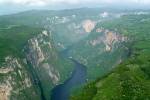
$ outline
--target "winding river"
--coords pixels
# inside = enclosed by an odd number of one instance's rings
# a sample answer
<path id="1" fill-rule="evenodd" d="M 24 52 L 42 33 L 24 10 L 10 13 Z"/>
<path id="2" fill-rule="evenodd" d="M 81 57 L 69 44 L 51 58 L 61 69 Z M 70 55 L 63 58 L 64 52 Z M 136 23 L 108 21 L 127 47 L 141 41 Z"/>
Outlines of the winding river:
<path id="1" fill-rule="evenodd" d="M 75 60 L 71 59 L 72 61 L 73 63 L 74 61 L 75 66 L 73 71 L 71 77 L 62 84 L 55 87 L 52 91 L 52 93 L 51 100 L 69 100 L 69 98 L 71 90 L 72 89 L 75 87 L 76 87 L 86 82 L 86 67 L 83 65 L 79 63 Z"/>

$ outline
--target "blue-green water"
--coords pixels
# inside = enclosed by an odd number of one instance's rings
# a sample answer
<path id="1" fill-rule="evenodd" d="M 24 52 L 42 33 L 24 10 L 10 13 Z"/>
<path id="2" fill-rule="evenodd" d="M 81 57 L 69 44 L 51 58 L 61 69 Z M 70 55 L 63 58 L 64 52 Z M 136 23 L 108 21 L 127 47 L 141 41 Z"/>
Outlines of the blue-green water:
<path id="1" fill-rule="evenodd" d="M 74 70 L 70 78 L 67 80 L 62 84 L 55 87 L 52 91 L 52 93 L 51 100 L 69 100 L 70 93 L 73 88 L 83 84 L 86 82 L 86 72 L 87 74 L 86 69 L 87 68 L 83 65 L 72 59 L 72 61 L 73 61 L 75 65 Z"/>

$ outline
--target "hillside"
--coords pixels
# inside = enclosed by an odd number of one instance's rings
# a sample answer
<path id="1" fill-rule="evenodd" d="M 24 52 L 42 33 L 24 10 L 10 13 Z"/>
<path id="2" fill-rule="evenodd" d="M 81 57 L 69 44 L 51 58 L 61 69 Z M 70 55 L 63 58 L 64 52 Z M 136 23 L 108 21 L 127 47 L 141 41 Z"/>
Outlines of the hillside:
<path id="1" fill-rule="evenodd" d="M 16 23 L 11 24 L 4 21 L 5 25 L 1 25 L 0 32 L 0 99 L 7 100 L 9 99 L 14 100 L 30 100 L 32 99 L 39 100 L 43 99 L 44 100 L 50 99 L 50 96 L 52 88 L 58 84 L 62 83 L 62 82 L 68 78 L 72 69 L 73 65 L 70 61 L 66 59 L 61 57 L 55 48 L 53 41 L 50 35 L 51 33 L 47 31 L 42 28 L 33 27 L 25 25 L 19 24 L 21 25 L 16 25 Z"/>
<path id="2" fill-rule="evenodd" d="M 94 8 L 79 8 L 81 9 L 59 10 L 61 11 L 49 10 L 33 10 L 10 15 L 6 15 L 0 16 L 0 100 L 24 100 L 50 100 L 55 88 L 58 89 L 55 96 L 67 95 L 67 99 L 72 92 L 69 90 L 74 90 L 71 99 L 74 100 L 97 100 L 101 99 L 108 100 L 149 100 L 150 98 L 150 67 L 150 45 L 150 15 L 148 11 L 136 10 L 131 11 L 125 10 L 104 9 Z M 83 86 L 85 82 L 88 83 Z M 81 76 L 83 78 L 77 78 Z M 68 82 L 70 82 L 68 87 Z"/>
<path id="3" fill-rule="evenodd" d="M 122 62 L 107 75 L 98 79 L 95 81 L 86 85 L 82 90 L 82 91 L 71 97 L 71 100 L 101 100 L 99 99 L 106 100 L 149 100 L 150 98 L 150 84 L 150 72 L 149 74 L 150 68 L 150 40 L 150 26 L 149 28 L 150 22 L 149 18 L 150 14 L 146 15 L 140 14 L 142 15 L 131 15 L 123 16 L 122 18 L 103 23 L 101 23 L 96 27 L 104 27 L 111 30 L 115 30 L 124 35 L 128 37 L 129 37 L 130 41 L 128 44 L 129 44 L 129 48 L 130 52 L 129 51 L 129 56 L 126 60 Z"/>

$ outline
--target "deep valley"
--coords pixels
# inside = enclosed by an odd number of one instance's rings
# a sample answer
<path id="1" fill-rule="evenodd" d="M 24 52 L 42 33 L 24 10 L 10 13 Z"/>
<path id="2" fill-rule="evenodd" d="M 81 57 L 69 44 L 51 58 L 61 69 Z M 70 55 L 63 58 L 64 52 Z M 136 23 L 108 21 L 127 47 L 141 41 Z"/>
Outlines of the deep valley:
<path id="1" fill-rule="evenodd" d="M 55 10 L 34 10 L 22 12 L 14 14 L 0 16 L 0 100 L 150 100 L 150 10 L 119 10 L 111 9 L 89 8 L 79 8 L 77 9 Z"/>

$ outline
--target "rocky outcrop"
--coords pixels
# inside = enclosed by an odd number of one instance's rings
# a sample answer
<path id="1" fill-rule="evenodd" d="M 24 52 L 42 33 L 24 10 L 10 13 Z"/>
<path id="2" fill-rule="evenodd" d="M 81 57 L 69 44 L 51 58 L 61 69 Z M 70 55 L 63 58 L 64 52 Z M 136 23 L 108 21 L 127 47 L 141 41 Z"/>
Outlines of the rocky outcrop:
<path id="1" fill-rule="evenodd" d="M 34 68 L 34 69 L 39 71 L 39 73 L 41 73 L 39 69 L 44 70 L 45 70 L 45 73 L 44 74 L 49 77 L 53 84 L 57 84 L 59 82 L 60 78 L 59 72 L 57 70 L 51 63 L 51 61 L 53 61 L 57 60 L 57 55 L 55 51 L 53 50 L 50 38 L 50 36 L 47 31 L 43 31 L 42 33 L 37 36 L 33 38 L 28 41 L 28 46 L 26 48 L 27 53 L 26 51 L 27 60 L 31 63 Z"/>
<path id="2" fill-rule="evenodd" d="M 119 33 L 118 32 L 107 29 L 102 28 L 97 26 L 89 35 L 88 37 L 83 40 L 79 42 L 73 47 L 69 50 L 69 56 L 70 56 L 86 66 L 87 66 L 88 72 L 87 72 L 89 80 L 91 79 L 95 79 L 98 77 L 96 76 L 101 76 L 107 73 L 104 72 L 109 72 L 115 65 L 119 63 L 124 59 L 125 59 L 128 52 L 126 48 L 126 43 L 128 38 Z"/>
<path id="3" fill-rule="evenodd" d="M 87 20 L 83 21 L 83 22 L 82 26 L 85 31 L 85 32 L 90 33 L 95 27 L 96 23 L 94 21 L 90 20 Z"/>
<path id="4" fill-rule="evenodd" d="M 13 71 L 13 69 L 11 68 L 0 68 L 0 74 L 6 74 Z"/>
<path id="5" fill-rule="evenodd" d="M 28 73 L 26 69 L 25 68 L 25 63 L 22 62 L 21 59 L 10 56 L 9 56 L 5 58 L 5 61 L 3 66 L 0 66 L 0 75 L 1 73 L 0 79 L 1 77 L 0 82 L 0 100 L 12 100 L 13 97 L 14 100 L 18 98 L 19 95 L 22 95 L 23 96 L 22 92 L 25 92 L 26 90 L 27 89 L 31 89 L 30 92 L 31 90 L 31 94 L 36 92 L 30 88 L 33 88 L 33 84 L 32 83 L 31 78 Z M 37 94 L 32 94 L 36 97 L 35 95 Z"/>
<path id="6" fill-rule="evenodd" d="M 0 100 L 9 100 L 11 93 L 10 93 L 12 89 L 11 85 L 9 84 L 1 84 L 0 87 Z"/>
<path id="7" fill-rule="evenodd" d="M 29 40 L 23 51 L 26 57 L 28 64 L 32 69 L 32 70 L 36 77 L 36 79 L 34 80 L 36 84 L 38 84 L 40 87 L 41 93 L 42 91 L 42 96 L 46 98 L 46 100 L 48 100 L 50 99 L 50 95 L 52 88 L 58 84 L 59 84 L 66 79 L 68 74 L 70 73 L 69 70 L 73 67 L 67 68 L 68 72 L 65 71 L 65 67 L 69 66 L 67 65 L 62 65 L 66 63 L 66 61 L 60 58 L 53 44 L 54 44 L 52 40 L 51 33 L 45 30 L 44 31 Z"/>
<path id="8" fill-rule="evenodd" d="M 55 47 L 51 36 L 51 32 L 46 31 L 48 30 L 43 30 L 42 32 L 29 39 L 26 43 L 22 48 L 21 55 L 10 55 L 7 57 L 5 57 L 4 62 L 0 64 L 0 100 L 11 100 L 32 100 L 30 99 L 39 100 L 39 99 L 46 100 L 44 99 L 49 100 L 50 98 L 51 91 L 53 87 L 67 79 L 70 74 L 72 70 L 72 63 L 68 62 L 69 61 L 65 59 L 60 57 Z"/>
<path id="9" fill-rule="evenodd" d="M 113 47 L 114 44 L 122 42 L 127 41 L 127 37 L 124 36 L 116 32 L 101 28 L 97 28 L 96 31 L 97 32 L 102 34 L 95 39 L 90 41 L 90 44 L 93 46 L 95 46 L 102 43 L 105 45 L 105 50 L 107 51 L 111 51 Z"/>
<path id="10" fill-rule="evenodd" d="M 43 63 L 43 65 L 42 65 L 45 69 L 48 74 L 48 75 L 51 79 L 53 84 L 58 84 L 58 83 L 60 79 L 60 75 L 58 71 L 53 67 L 48 64 L 50 63 Z"/>

